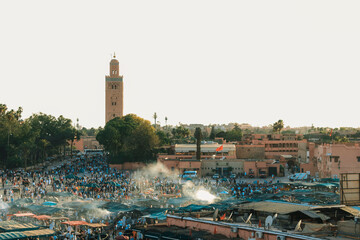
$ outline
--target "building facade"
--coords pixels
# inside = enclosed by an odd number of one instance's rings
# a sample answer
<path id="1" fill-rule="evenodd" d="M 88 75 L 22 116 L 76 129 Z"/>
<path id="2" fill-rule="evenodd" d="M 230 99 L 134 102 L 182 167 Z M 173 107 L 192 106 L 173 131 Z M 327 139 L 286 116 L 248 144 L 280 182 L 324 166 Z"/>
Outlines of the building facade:
<path id="1" fill-rule="evenodd" d="M 319 177 L 324 178 L 332 177 L 336 177 L 340 178 L 340 173 L 360 173 L 360 148 L 359 144 L 324 144 L 316 147 L 315 152 L 315 157 L 317 160 L 317 165 L 319 172 Z"/>
<path id="2" fill-rule="evenodd" d="M 119 73 L 119 63 L 114 54 L 114 58 L 110 62 L 110 75 L 105 77 L 105 99 L 106 97 L 105 106 L 105 119 L 106 123 L 112 119 L 116 117 L 123 117 L 123 77 Z"/>
<path id="3" fill-rule="evenodd" d="M 306 139 L 303 139 L 303 135 L 297 134 L 285 134 L 287 135 L 279 134 L 250 134 L 244 136 L 244 140 L 240 142 L 237 146 L 237 154 L 238 158 L 246 158 L 261 159 L 263 155 L 265 159 L 278 159 L 282 155 L 290 155 L 296 158 L 298 163 L 308 163 L 309 153 L 308 143 Z"/>

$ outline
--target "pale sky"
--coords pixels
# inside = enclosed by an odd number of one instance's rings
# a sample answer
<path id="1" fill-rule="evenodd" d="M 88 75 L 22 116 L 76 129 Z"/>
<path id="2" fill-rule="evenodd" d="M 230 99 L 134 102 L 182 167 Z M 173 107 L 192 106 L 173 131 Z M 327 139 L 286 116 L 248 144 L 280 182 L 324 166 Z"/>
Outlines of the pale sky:
<path id="1" fill-rule="evenodd" d="M 73 120 L 80 119 L 80 124 L 86 127 L 104 126 L 105 120 L 105 75 L 109 74 L 109 62 L 114 51 L 120 63 L 120 74 L 124 76 L 124 113 L 134 113 L 153 122 L 152 115 L 156 112 L 162 125 L 167 115 L 169 124 L 188 123 L 249 123 L 255 126 L 267 125 L 281 119 L 289 126 L 325 126 L 334 127 L 345 126 L 360 127 L 359 89 L 360 91 L 360 1 L 304 1 L 254 1 L 227 0 L 137 1 L 56 1 L 14 0 L 0 2 L 0 103 L 4 103 L 10 108 L 23 107 L 25 119 L 33 113 L 41 112 L 57 116 L 62 115 Z"/>

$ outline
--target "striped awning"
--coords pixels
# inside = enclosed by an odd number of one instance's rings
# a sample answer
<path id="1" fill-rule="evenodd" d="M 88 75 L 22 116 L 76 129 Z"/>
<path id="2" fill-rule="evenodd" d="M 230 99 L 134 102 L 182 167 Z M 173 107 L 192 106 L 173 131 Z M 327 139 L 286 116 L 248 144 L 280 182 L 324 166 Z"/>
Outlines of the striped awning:
<path id="1" fill-rule="evenodd" d="M 42 237 L 51 236 L 55 235 L 55 231 L 54 231 L 50 229 L 42 229 L 38 230 L 28 231 L 21 232 L 28 237 Z"/>
<path id="2" fill-rule="evenodd" d="M 0 240 L 9 240 L 24 239 L 32 237 L 47 237 L 55 235 L 55 231 L 48 229 L 40 229 L 42 230 L 38 230 L 19 232 L 14 232 L 0 233 Z"/>
<path id="3" fill-rule="evenodd" d="M 12 220 L 10 221 L 0 221 L 0 231 L 5 232 L 19 231 L 23 231 L 36 230 L 40 228 L 40 227 L 30 223 L 20 223 Z"/>
<path id="4" fill-rule="evenodd" d="M 27 237 L 24 233 L 20 232 L 10 232 L 6 233 L 0 233 L 0 240 L 11 240 L 27 238 Z"/>

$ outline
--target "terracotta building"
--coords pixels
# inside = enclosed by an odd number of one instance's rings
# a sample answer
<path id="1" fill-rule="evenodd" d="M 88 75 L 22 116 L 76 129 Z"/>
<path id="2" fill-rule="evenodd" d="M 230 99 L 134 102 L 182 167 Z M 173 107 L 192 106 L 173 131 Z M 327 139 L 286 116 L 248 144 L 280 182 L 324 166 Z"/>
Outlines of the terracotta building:
<path id="1" fill-rule="evenodd" d="M 315 157 L 317 160 L 317 166 L 319 170 L 319 174 L 321 178 L 334 177 L 340 177 L 340 173 L 360 173 L 360 148 L 359 144 L 325 144 L 317 146 L 315 150 Z"/>
<path id="2" fill-rule="evenodd" d="M 106 76 L 105 79 L 105 96 L 106 100 L 105 107 L 105 117 L 106 123 L 112 119 L 116 117 L 122 117 L 123 115 L 123 76 L 119 76 L 119 63 L 117 59 L 115 59 L 115 54 L 114 57 L 110 62 L 110 75 Z"/>
<path id="3" fill-rule="evenodd" d="M 102 149 L 102 148 L 97 140 L 95 136 L 83 136 L 78 140 L 74 141 L 74 143 L 73 143 L 75 148 L 73 148 L 82 152 L 86 149 Z"/>
<path id="4" fill-rule="evenodd" d="M 308 144 L 306 139 L 303 139 L 303 135 L 297 134 L 250 134 L 244 136 L 244 140 L 240 142 L 237 146 L 237 155 L 239 158 L 248 157 L 256 159 L 261 159 L 262 151 L 264 151 L 265 158 L 269 159 L 278 158 L 282 155 L 289 155 L 293 156 L 297 158 L 299 162 L 306 163 L 308 156 Z M 252 152 L 253 156 L 249 156 Z"/>

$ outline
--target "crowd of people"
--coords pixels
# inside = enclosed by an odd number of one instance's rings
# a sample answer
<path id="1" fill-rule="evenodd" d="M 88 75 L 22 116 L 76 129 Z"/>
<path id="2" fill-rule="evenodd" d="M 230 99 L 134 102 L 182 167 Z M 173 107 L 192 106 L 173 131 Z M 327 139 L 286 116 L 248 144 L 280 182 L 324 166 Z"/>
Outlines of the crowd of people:
<path id="1" fill-rule="evenodd" d="M 256 191 L 276 193 L 279 189 L 271 182 L 255 183 L 234 180 L 228 181 L 216 181 L 206 178 L 194 179 L 185 191 L 184 179 L 175 174 L 170 174 L 166 170 L 162 171 L 147 169 L 138 172 L 120 171 L 114 168 L 110 168 L 105 157 L 101 155 L 87 156 L 82 155 L 72 159 L 68 159 L 62 162 L 37 169 L 23 170 L 7 170 L 0 173 L 0 182 L 3 188 L 2 201 L 10 204 L 20 198 L 29 198 L 36 204 L 42 204 L 47 200 L 46 196 L 52 192 L 63 192 L 71 193 L 71 196 L 80 200 L 130 203 L 137 199 L 151 199 L 159 202 L 160 207 L 165 207 L 166 201 L 170 198 L 192 197 L 188 192 L 201 187 L 216 195 L 219 189 L 225 189 L 228 197 L 240 198 L 246 196 L 250 196 Z M 83 216 L 76 211 L 72 220 L 86 221 L 90 223 L 97 222 L 107 225 L 108 237 L 113 238 L 131 230 L 132 226 L 139 224 L 146 224 L 146 219 L 141 216 L 131 217 L 131 216 L 108 214 L 104 216 Z M 76 237 L 74 229 L 63 227 L 58 228 L 59 233 L 54 239 L 72 239 Z M 80 228 L 77 239 L 87 239 L 91 236 L 105 234 L 104 232 Z M 142 239 L 135 235 L 131 234 L 133 238 Z M 171 205 L 166 207 L 175 207 Z"/>

